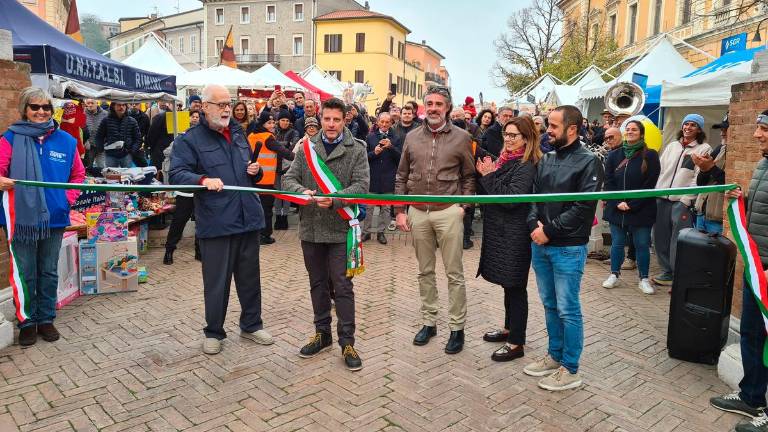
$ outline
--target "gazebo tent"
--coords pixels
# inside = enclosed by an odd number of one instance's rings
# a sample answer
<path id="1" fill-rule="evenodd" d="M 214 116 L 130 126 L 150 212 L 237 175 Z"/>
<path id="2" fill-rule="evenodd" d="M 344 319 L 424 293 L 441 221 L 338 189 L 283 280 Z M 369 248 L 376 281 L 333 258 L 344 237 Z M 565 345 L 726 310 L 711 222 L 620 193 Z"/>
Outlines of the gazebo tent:
<path id="1" fill-rule="evenodd" d="M 231 89 L 234 89 L 242 87 L 247 88 L 261 88 L 257 79 L 252 74 L 242 70 L 229 67 L 230 66 L 219 65 L 197 71 L 188 72 L 178 77 L 178 84 L 179 88 L 190 87 L 203 87 L 208 84 L 219 84 Z"/>
<path id="2" fill-rule="evenodd" d="M 284 74 L 290 78 L 310 92 L 317 94 L 321 102 L 330 99 L 334 96 L 313 85 L 305 80 L 299 75 L 292 71 L 289 71 Z"/>
<path id="3" fill-rule="evenodd" d="M 339 98 L 342 97 L 345 89 L 345 85 L 335 78 L 319 68 L 315 65 L 314 64 L 299 74 L 302 78 L 311 84 L 327 93 Z"/>
<path id="4" fill-rule="evenodd" d="M 564 84 L 555 86 L 548 97 L 547 102 L 553 105 L 577 105 L 579 98 L 579 93 L 582 88 L 589 85 L 594 87 L 605 84 L 600 71 L 596 66 L 592 65 L 587 68 L 572 78 L 575 82 L 569 85 Z"/>
<path id="5" fill-rule="evenodd" d="M 176 76 L 151 72 L 131 67 L 108 58 L 86 47 L 48 24 L 15 0 L 0 0 L 0 28 L 11 30 L 13 41 L 14 60 L 31 64 L 32 82 L 49 90 L 53 96 L 63 98 L 67 94 L 129 102 L 141 100 L 171 99 L 176 93 Z"/>
<path id="6" fill-rule="evenodd" d="M 285 75 L 272 65 L 268 63 L 250 74 L 256 81 L 256 88 L 267 89 L 273 89 L 276 85 L 280 85 L 284 91 L 288 91 L 305 90 L 305 88 L 295 81 Z"/>
<path id="7" fill-rule="evenodd" d="M 527 86 L 527 87 L 515 94 L 512 99 L 515 100 L 525 101 L 526 103 L 539 103 L 545 101 L 554 89 L 556 85 L 562 85 L 562 81 L 550 74 L 546 73 Z M 534 101 L 532 102 L 529 100 L 529 96 Z"/>
<path id="8" fill-rule="evenodd" d="M 132 67 L 138 68 L 157 73 L 171 75 L 180 76 L 189 72 L 178 63 L 171 53 L 166 50 L 157 39 L 154 33 L 150 33 L 150 35 L 144 42 L 140 48 L 121 62 Z"/>

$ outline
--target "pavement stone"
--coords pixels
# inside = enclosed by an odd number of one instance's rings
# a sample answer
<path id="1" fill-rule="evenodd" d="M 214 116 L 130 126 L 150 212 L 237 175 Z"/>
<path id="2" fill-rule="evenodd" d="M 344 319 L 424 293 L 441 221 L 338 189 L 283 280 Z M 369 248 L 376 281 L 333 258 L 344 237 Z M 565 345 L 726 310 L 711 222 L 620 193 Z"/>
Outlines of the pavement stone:
<path id="1" fill-rule="evenodd" d="M 356 374 L 345 370 L 338 346 L 314 359 L 300 359 L 296 353 L 313 332 L 308 283 L 296 229 L 275 232 L 277 243 L 261 248 L 264 327 L 275 337 L 275 345 L 261 346 L 238 336 L 239 305 L 233 288 L 226 324 L 228 335 L 220 355 L 208 356 L 201 352 L 203 314 L 201 265 L 193 259 L 192 241 L 184 240 L 176 252 L 174 266 L 161 265 L 163 249 L 153 249 L 141 259 L 150 271 L 149 282 L 134 293 L 81 297 L 59 312 L 56 323 L 63 337 L 56 343 L 39 342 L 26 350 L 15 345 L 0 351 L 0 432 L 57 430 L 142 431 L 190 430 L 195 431 L 345 431 L 349 430 L 418 431 L 728 431 L 741 419 L 710 407 L 707 398 L 730 391 L 718 378 L 715 367 L 672 360 L 665 353 L 669 297 L 665 289 L 649 297 L 636 288 L 637 276 L 627 272 L 620 287 L 607 291 L 600 286 L 609 271 L 608 263 L 588 260 L 581 292 L 586 338 L 581 369 L 585 384 L 581 389 L 554 394 L 537 388 L 536 379 L 523 375 L 523 365 L 546 352 L 547 336 L 532 270 L 527 293 L 530 306 L 526 358 L 507 363 L 494 363 L 489 356 L 498 346 L 482 341 L 482 333 L 501 324 L 503 316 L 503 289 L 475 277 L 481 240 L 464 257 L 468 304 L 465 349 L 452 357 L 442 352 L 449 332 L 446 320 L 446 280 L 438 263 L 438 280 L 442 307 L 437 336 L 424 348 L 410 343 L 420 324 L 417 265 L 408 234 L 388 232 L 389 244 L 365 243 L 366 273 L 355 278 L 357 345 L 365 368 Z"/>

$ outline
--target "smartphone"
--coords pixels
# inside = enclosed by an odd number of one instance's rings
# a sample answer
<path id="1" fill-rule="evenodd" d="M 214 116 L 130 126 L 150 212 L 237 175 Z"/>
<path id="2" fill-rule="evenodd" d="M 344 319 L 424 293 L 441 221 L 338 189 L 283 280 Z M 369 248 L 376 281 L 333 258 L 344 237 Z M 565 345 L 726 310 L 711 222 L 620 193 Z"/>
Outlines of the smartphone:
<path id="1" fill-rule="evenodd" d="M 281 91 L 281 85 L 278 84 L 274 86 L 275 91 L 277 92 Z"/>

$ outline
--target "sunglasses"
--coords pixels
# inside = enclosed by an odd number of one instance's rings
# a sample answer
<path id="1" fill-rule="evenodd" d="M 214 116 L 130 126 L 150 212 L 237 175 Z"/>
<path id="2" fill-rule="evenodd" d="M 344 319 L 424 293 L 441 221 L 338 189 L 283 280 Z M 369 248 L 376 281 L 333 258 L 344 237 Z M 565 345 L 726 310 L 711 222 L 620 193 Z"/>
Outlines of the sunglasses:
<path id="1" fill-rule="evenodd" d="M 38 111 L 42 108 L 43 110 L 47 112 L 51 112 L 53 108 L 51 104 L 27 104 L 27 107 L 31 109 L 33 111 Z"/>

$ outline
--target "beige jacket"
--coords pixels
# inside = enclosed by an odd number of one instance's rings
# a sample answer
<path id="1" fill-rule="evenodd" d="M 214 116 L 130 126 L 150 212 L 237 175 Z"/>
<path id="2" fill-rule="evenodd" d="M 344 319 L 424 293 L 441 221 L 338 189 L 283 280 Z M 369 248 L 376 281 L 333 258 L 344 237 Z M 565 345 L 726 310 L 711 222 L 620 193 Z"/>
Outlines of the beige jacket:
<path id="1" fill-rule="evenodd" d="M 710 144 L 704 143 L 700 144 L 696 141 L 684 147 L 677 139 L 664 147 L 660 156 L 661 171 L 655 189 L 687 187 L 696 186 L 696 178 L 699 170 L 692 161 L 691 154 L 695 153 L 701 155 L 708 154 L 711 150 Z M 696 194 L 691 195 L 672 195 L 665 197 L 670 201 L 679 201 L 689 207 L 693 205 L 696 199 Z"/>

